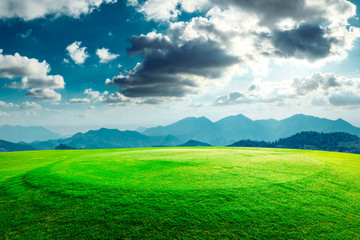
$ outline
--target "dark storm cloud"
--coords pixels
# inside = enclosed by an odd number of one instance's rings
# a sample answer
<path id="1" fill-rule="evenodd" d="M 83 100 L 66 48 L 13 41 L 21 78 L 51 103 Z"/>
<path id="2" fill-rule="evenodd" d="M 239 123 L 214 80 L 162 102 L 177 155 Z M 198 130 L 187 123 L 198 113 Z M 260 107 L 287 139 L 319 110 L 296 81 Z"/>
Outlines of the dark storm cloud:
<path id="1" fill-rule="evenodd" d="M 274 31 L 273 37 L 272 41 L 277 50 L 276 51 L 277 54 L 282 57 L 293 57 L 303 59 L 314 60 L 323 58 L 327 57 L 330 53 L 331 46 L 336 40 L 332 38 L 325 38 L 325 31 L 318 26 L 309 24 L 306 24 L 292 30 L 282 31 Z"/>
<path id="2" fill-rule="evenodd" d="M 160 51 L 163 50 L 168 49 L 172 47 L 172 42 L 171 44 L 170 39 L 166 38 L 159 34 L 151 37 L 147 35 L 134 36 L 129 39 L 131 46 L 132 47 L 127 49 L 130 55 L 134 55 L 139 54 L 143 56 L 146 56 L 147 54 L 151 54 L 152 51 L 156 49 Z"/>
<path id="3" fill-rule="evenodd" d="M 216 42 L 208 40 L 196 39 L 182 43 L 171 41 L 170 39 L 141 36 L 131 38 L 132 47 L 128 50 L 130 54 L 140 54 L 144 59 L 141 65 L 138 65 L 134 70 L 129 72 L 127 76 L 115 77 L 112 82 L 120 86 L 120 92 L 128 97 L 171 97 L 169 96 L 179 97 L 183 96 L 194 91 L 198 84 L 194 78 L 196 76 L 200 76 L 208 78 L 217 78 L 221 76 L 221 72 L 227 67 L 239 62 L 238 58 L 227 54 Z"/>
<path id="4" fill-rule="evenodd" d="M 144 59 L 142 64 L 142 68 L 137 71 L 137 73 L 157 73 L 174 75 L 172 74 L 189 74 L 213 78 L 219 77 L 221 75 L 219 69 L 232 65 L 239 62 L 238 58 L 227 54 L 225 50 L 221 49 L 218 43 L 210 40 L 196 39 L 182 43 L 176 43 L 170 44 L 167 42 L 163 45 L 156 41 L 155 40 L 153 45 L 149 45 L 148 41 L 144 42 L 141 49 L 138 42 L 136 51 L 132 48 L 128 49 L 130 53 L 140 53 Z"/>
<path id="5" fill-rule="evenodd" d="M 154 74 L 147 75 L 145 74 L 137 75 L 139 74 L 133 74 L 135 75 L 130 75 L 126 78 L 117 78 L 113 81 L 120 86 L 120 91 L 124 96 L 136 98 L 134 97 L 181 97 L 193 91 L 195 86 L 194 83 L 188 80 L 183 81 L 175 77 L 169 76 L 161 76 Z"/>

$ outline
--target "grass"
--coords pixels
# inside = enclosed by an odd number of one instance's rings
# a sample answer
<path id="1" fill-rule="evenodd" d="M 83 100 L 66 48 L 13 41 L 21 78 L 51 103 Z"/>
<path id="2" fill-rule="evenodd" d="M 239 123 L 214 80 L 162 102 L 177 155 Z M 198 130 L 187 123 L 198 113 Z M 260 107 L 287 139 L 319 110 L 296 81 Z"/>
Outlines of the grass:
<path id="1" fill-rule="evenodd" d="M 0 154 L 0 238 L 6 239 L 161 239 L 360 239 L 360 155 L 315 151 L 275 149 L 236 148 L 149 148 L 145 149 L 121 149 L 15 152 Z"/>

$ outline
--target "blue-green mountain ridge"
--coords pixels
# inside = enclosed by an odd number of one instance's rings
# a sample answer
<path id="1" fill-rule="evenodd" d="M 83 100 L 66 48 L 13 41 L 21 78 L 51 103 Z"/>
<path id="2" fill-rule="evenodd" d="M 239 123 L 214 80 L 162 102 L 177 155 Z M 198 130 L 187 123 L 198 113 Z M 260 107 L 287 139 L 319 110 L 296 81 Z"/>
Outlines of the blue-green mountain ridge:
<path id="1" fill-rule="evenodd" d="M 200 142 L 205 145 L 220 146 L 227 146 L 242 140 L 261 141 L 272 142 L 281 138 L 285 138 L 304 131 L 313 131 L 321 133 L 343 132 L 357 136 L 360 136 L 360 129 L 341 119 L 336 120 L 332 120 L 299 114 L 282 120 L 276 120 L 272 119 L 264 120 L 252 120 L 241 114 L 227 117 L 215 122 L 211 121 L 205 117 L 191 117 L 183 119 L 170 125 L 144 129 L 141 133 L 136 131 L 121 131 L 117 129 L 110 129 L 102 128 L 98 130 L 93 130 L 83 133 L 78 133 L 70 137 L 43 141 L 34 141 L 26 145 L 32 148 L 42 150 L 49 149 L 53 149 L 62 144 L 72 148 L 83 149 L 116 148 L 149 147 L 158 146 L 164 147 L 168 146 L 191 145 L 195 144 L 188 141 L 191 140 L 197 144 Z M 35 138 L 37 134 L 33 132 L 31 137 Z M 25 144 L 23 141 L 19 144 Z M 27 148 L 23 150 L 31 150 Z"/>

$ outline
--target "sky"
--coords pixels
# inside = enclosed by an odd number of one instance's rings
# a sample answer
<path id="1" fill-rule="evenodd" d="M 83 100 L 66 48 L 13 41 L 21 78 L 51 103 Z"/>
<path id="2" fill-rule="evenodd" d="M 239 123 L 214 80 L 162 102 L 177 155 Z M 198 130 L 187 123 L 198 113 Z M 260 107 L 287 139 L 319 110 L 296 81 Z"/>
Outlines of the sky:
<path id="1" fill-rule="evenodd" d="M 355 0 L 227 0 L 26 0 L 1 0 L 0 8 L 0 124 L 44 126 L 58 133 L 67 134 L 103 127 L 116 128 L 124 130 L 170 124 L 183 118 L 205 116 L 214 121 L 230 115 L 243 114 L 252 119 L 282 119 L 299 113 L 332 119 L 342 118 L 360 128 L 360 27 L 359 16 L 360 3 Z"/>

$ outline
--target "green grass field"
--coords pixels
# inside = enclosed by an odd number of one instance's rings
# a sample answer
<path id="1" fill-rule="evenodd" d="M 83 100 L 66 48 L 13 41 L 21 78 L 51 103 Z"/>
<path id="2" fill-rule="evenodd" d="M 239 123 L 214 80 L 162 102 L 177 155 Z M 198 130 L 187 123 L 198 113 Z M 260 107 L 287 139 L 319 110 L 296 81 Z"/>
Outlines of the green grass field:
<path id="1" fill-rule="evenodd" d="M 119 149 L 95 150 L 13 152 L 0 154 L 0 238 L 5 239 L 169 239 L 351 239 L 360 239 L 360 155 L 315 151 L 276 149 L 237 148 L 149 148 L 145 149 Z"/>

